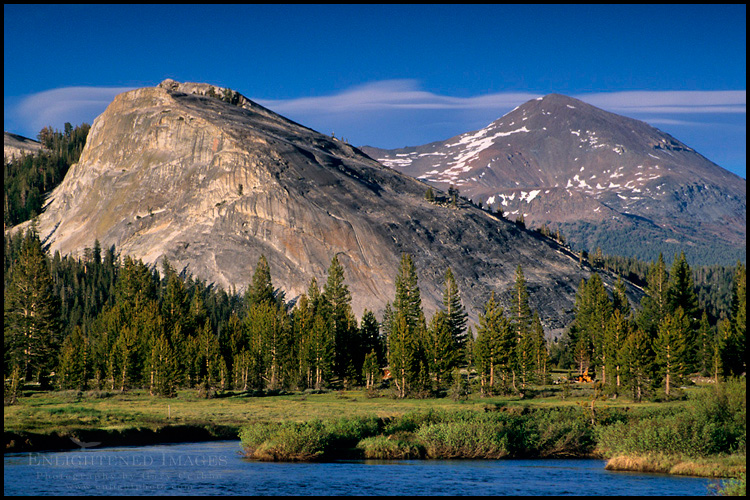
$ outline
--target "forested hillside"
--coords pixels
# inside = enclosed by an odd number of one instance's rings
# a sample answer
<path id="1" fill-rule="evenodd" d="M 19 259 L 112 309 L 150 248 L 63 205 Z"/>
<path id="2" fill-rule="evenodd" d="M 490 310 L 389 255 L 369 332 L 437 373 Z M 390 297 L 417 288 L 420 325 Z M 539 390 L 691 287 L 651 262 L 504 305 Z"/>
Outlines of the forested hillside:
<path id="1" fill-rule="evenodd" d="M 71 165 L 77 162 L 85 144 L 90 127 L 87 123 L 74 127 L 70 123 L 66 123 L 62 132 L 46 127 L 40 131 L 38 138 L 43 147 L 39 153 L 4 159 L 4 227 L 9 227 L 30 219 L 42 212 L 45 196 L 60 183 Z"/>

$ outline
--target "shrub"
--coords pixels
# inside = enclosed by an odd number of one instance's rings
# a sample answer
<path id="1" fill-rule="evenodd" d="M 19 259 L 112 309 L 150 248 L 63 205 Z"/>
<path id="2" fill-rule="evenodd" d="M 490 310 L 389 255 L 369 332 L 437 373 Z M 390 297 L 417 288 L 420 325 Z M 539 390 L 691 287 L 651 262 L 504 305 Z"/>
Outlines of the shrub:
<path id="1" fill-rule="evenodd" d="M 241 428 L 239 435 L 242 446 L 245 452 L 245 456 L 252 458 L 254 455 L 257 448 L 273 434 L 277 426 L 266 423 L 254 423 Z"/>
<path id="2" fill-rule="evenodd" d="M 357 449 L 362 451 L 364 458 L 373 459 L 389 459 L 393 460 L 400 459 L 417 459 L 423 457 L 425 451 L 422 446 L 407 439 L 401 439 L 395 435 L 386 436 L 382 435 L 362 439 L 357 445 Z"/>
<path id="3" fill-rule="evenodd" d="M 376 417 L 342 417 L 342 418 L 327 420 L 323 422 L 325 430 L 330 435 L 331 447 L 340 448 L 356 446 L 359 441 L 365 438 L 378 434 L 381 429 L 381 425 L 382 421 Z"/>
<path id="4" fill-rule="evenodd" d="M 707 388 L 697 394 L 688 408 L 656 410 L 634 417 L 597 428 L 598 446 L 606 454 L 643 454 L 656 453 L 677 454 L 694 457 L 698 457 L 735 452 L 744 453 L 746 449 L 746 398 L 744 381 L 731 381 L 712 388 Z"/>
<path id="5" fill-rule="evenodd" d="M 380 420 L 375 417 L 352 417 L 326 420 L 322 421 L 318 419 L 303 423 L 288 422 L 278 425 L 256 423 L 243 428 L 239 434 L 246 457 L 270 461 L 310 461 L 328 458 L 356 445 L 362 439 L 378 433 L 380 429 Z"/>
<path id="6" fill-rule="evenodd" d="M 536 411 L 528 416 L 523 434 L 525 451 L 527 455 L 544 457 L 561 456 L 583 456 L 591 453 L 595 445 L 595 435 L 593 427 L 586 418 L 582 409 L 578 408 L 558 408 L 542 411 Z"/>
<path id="7" fill-rule="evenodd" d="M 431 458 L 478 458 L 495 459 L 504 457 L 509 454 L 508 437 L 505 431 L 503 423 L 495 422 L 449 422 L 432 424 L 421 427 L 416 433 L 417 440 L 425 449 L 427 456 Z"/>
<path id="8" fill-rule="evenodd" d="M 322 459 L 330 439 L 330 434 L 326 430 L 322 422 L 316 419 L 309 422 L 298 423 L 294 422 L 285 422 L 255 449 L 252 458 L 269 461 L 310 461 Z"/>

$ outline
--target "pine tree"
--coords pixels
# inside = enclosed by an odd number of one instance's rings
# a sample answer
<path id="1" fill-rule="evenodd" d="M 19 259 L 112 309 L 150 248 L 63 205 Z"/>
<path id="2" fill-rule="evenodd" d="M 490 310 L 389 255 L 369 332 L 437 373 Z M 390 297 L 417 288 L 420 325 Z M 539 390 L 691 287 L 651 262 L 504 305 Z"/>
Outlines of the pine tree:
<path id="1" fill-rule="evenodd" d="M 150 386 L 150 394 L 174 398 L 179 381 L 178 363 L 173 349 L 170 345 L 166 335 L 162 334 L 155 338 L 152 342 L 149 364 Z"/>
<path id="2" fill-rule="evenodd" d="M 316 389 L 321 389 L 329 382 L 332 375 L 335 355 L 335 348 L 333 325 L 330 312 L 330 305 L 322 295 L 315 279 L 313 277 L 307 291 L 309 313 L 312 323 L 308 337 L 308 345 L 306 349 L 310 372 L 309 383 Z"/>
<path id="3" fill-rule="evenodd" d="M 472 330 L 472 326 L 468 326 L 466 340 L 464 350 L 464 362 L 469 372 L 474 365 L 475 351 L 475 338 Z"/>
<path id="4" fill-rule="evenodd" d="M 443 296 L 443 308 L 447 316 L 448 326 L 456 350 L 461 351 L 464 349 L 466 340 L 466 324 L 468 316 L 462 303 L 460 294 L 452 271 L 450 268 L 446 271 Z"/>
<path id="5" fill-rule="evenodd" d="M 612 306 L 613 311 L 619 310 L 623 317 L 628 318 L 631 313 L 631 307 L 627 295 L 625 285 L 620 275 L 618 275 L 613 295 Z"/>
<path id="6" fill-rule="evenodd" d="M 528 300 L 528 294 L 522 268 L 519 264 L 516 270 L 515 280 L 511 297 L 510 323 L 515 335 L 515 343 L 512 348 L 513 352 L 511 362 L 514 391 L 516 387 L 516 376 L 520 377 L 522 388 L 525 388 L 529 376 L 534 370 L 533 362 L 534 358 L 532 343 L 530 338 L 532 315 Z"/>
<path id="7" fill-rule="evenodd" d="M 639 328 L 630 332 L 618 353 L 622 368 L 623 384 L 630 389 L 633 397 L 637 401 L 641 401 L 650 385 L 654 359 L 654 355 L 649 335 L 644 331 Z"/>
<path id="8" fill-rule="evenodd" d="M 622 382 L 623 363 L 620 350 L 631 332 L 630 323 L 619 308 L 615 308 L 614 313 L 611 315 L 604 333 L 604 358 L 606 362 L 606 372 L 608 376 L 605 386 L 608 391 L 616 397 L 619 393 Z"/>
<path id="9" fill-rule="evenodd" d="M 310 345 L 310 333 L 314 319 L 313 312 L 306 294 L 302 294 L 296 303 L 295 307 L 292 312 L 292 321 L 294 337 L 296 344 L 297 366 L 297 387 L 303 389 L 312 388 L 312 365 Z"/>
<path id="10" fill-rule="evenodd" d="M 34 377 L 42 383 L 47 375 L 54 367 L 58 343 L 60 302 L 53 292 L 53 284 L 48 265 L 47 257 L 43 250 L 35 227 L 33 224 L 21 241 L 19 259 L 13 268 L 9 286 L 4 289 L 4 331 L 6 355 L 6 371 L 15 366 L 19 366 L 21 381 L 29 381 Z"/>
<path id="11" fill-rule="evenodd" d="M 637 323 L 652 339 L 656 337 L 659 323 L 666 315 L 669 310 L 667 300 L 668 276 L 662 254 L 660 253 L 656 263 L 652 263 L 649 267 L 647 274 L 647 284 L 645 290 L 645 295 L 641 301 L 641 311 L 637 318 Z"/>
<path id="12" fill-rule="evenodd" d="M 682 308 L 693 328 L 697 330 L 697 325 L 700 320 L 700 311 L 697 294 L 696 295 L 692 271 L 687 263 L 684 252 L 681 252 L 679 256 L 675 258 L 669 277 L 668 285 L 666 295 L 667 305 L 670 312 L 675 312 L 678 307 Z"/>
<path id="13" fill-rule="evenodd" d="M 328 277 L 323 289 L 323 298 L 329 304 L 334 334 L 334 347 L 335 351 L 334 366 L 335 372 L 339 379 L 347 381 L 358 376 L 364 358 L 355 319 L 351 307 L 351 295 L 347 286 L 344 282 L 344 270 L 335 255 L 328 270 Z"/>
<path id="14" fill-rule="evenodd" d="M 428 343 L 427 348 L 429 363 L 429 370 L 433 374 L 435 383 L 435 389 L 439 391 L 453 368 L 457 364 L 460 353 L 456 348 L 452 334 L 449 318 L 448 314 L 444 311 L 437 311 L 433 317 L 427 330 L 427 335 Z"/>
<path id="15" fill-rule="evenodd" d="M 510 371 L 511 354 L 516 342 L 515 333 L 505 316 L 502 308 L 496 303 L 494 291 L 485 306 L 484 313 L 480 313 L 476 339 L 474 343 L 475 363 L 480 380 L 481 392 L 483 396 L 491 395 L 494 391 L 498 376 L 505 381 Z"/>
<path id="16" fill-rule="evenodd" d="M 314 388 L 318 390 L 322 389 L 329 381 L 333 373 L 334 357 L 334 342 L 331 322 L 325 317 L 324 312 L 320 311 L 315 314 L 312 328 L 310 338 L 311 361 L 312 371 L 314 375 Z"/>
<path id="17" fill-rule="evenodd" d="M 385 366 L 386 361 L 384 345 L 380 335 L 380 326 L 374 314 L 366 308 L 362 316 L 360 324 L 360 335 L 363 345 L 363 350 L 367 352 L 375 352 L 378 367 Z"/>
<path id="18" fill-rule="evenodd" d="M 680 306 L 673 314 L 667 314 L 660 324 L 657 337 L 654 343 L 657 364 L 664 378 L 666 395 L 669 396 L 673 383 L 677 382 L 686 373 L 688 365 L 688 339 L 691 334 L 689 320 Z"/>
<path id="19" fill-rule="evenodd" d="M 713 354 L 713 347 L 716 337 L 715 329 L 710 325 L 707 313 L 703 311 L 697 334 L 696 353 L 696 363 L 695 367 L 703 376 L 707 376 L 711 375 L 711 371 Z"/>
<path id="20" fill-rule="evenodd" d="M 746 370 L 746 267 L 738 262 L 733 279 L 730 317 L 723 323 L 720 353 L 722 369 L 723 373 L 728 376 L 738 376 L 747 371 Z"/>
<path id="21" fill-rule="evenodd" d="M 59 386 L 64 389 L 69 389 L 86 390 L 88 386 L 88 380 L 91 375 L 91 351 L 89 342 L 81 330 L 80 326 L 76 326 L 67 338 L 63 342 L 60 352 L 60 360 L 57 371 Z"/>
<path id="22" fill-rule="evenodd" d="M 601 368 L 602 382 L 606 384 L 606 357 L 608 351 L 605 347 L 604 333 L 612 311 L 612 306 L 600 276 L 595 272 L 587 282 L 581 280 L 575 303 L 575 319 L 570 331 L 574 347 L 574 357 L 578 366 L 579 374 L 584 374 L 592 364 Z"/>
<path id="23" fill-rule="evenodd" d="M 424 390 L 421 386 L 427 378 L 421 371 L 427 371 L 427 361 L 423 344 L 426 328 L 424 316 L 421 306 L 421 298 L 416 270 L 410 254 L 403 254 L 396 280 L 396 293 L 387 329 L 390 333 L 388 337 L 388 358 L 391 372 L 397 391 L 398 397 L 402 398 L 414 391 Z"/>
<path id="24" fill-rule="evenodd" d="M 536 310 L 533 315 L 532 322 L 531 336 L 532 342 L 532 352 L 535 358 L 533 362 L 536 369 L 536 377 L 539 384 L 547 384 L 548 374 L 549 352 L 541 320 Z"/>
<path id="25" fill-rule="evenodd" d="M 196 340 L 198 347 L 195 360 L 197 373 L 202 395 L 207 398 L 218 388 L 220 376 L 220 363 L 219 342 L 211 327 L 207 319 L 203 326 L 199 331 Z"/>
<path id="26" fill-rule="evenodd" d="M 409 328 L 409 322 L 407 316 L 404 311 L 397 311 L 390 327 L 391 332 L 388 338 L 388 342 L 389 364 L 392 377 L 399 398 L 403 398 L 407 396 L 416 377 L 416 370 L 418 367 L 418 361 L 416 357 L 417 348 L 415 339 L 412 334 L 413 330 Z"/>
<path id="27" fill-rule="evenodd" d="M 697 347 L 697 333 L 702 313 L 699 306 L 694 284 L 692 271 L 687 262 L 683 251 L 674 261 L 670 274 L 666 296 L 668 309 L 671 313 L 675 313 L 678 308 L 682 309 L 689 323 L 689 329 L 686 340 L 686 369 L 690 370 L 696 365 Z"/>
<path id="28" fill-rule="evenodd" d="M 363 365 L 363 376 L 365 380 L 365 385 L 367 389 L 372 389 L 378 376 L 380 372 L 378 364 L 377 357 L 375 350 L 373 350 L 365 356 L 365 359 Z"/>
<path id="29" fill-rule="evenodd" d="M 271 279 L 270 267 L 264 255 L 261 255 L 257 263 L 252 279 L 252 281 L 245 294 L 245 299 L 248 307 L 257 304 L 265 303 L 275 305 L 276 303 L 274 289 Z"/>
<path id="30" fill-rule="evenodd" d="M 182 330 L 186 330 L 188 316 L 189 314 L 190 303 L 184 281 L 180 279 L 176 272 L 167 259 L 165 258 L 162 264 L 162 272 L 164 284 L 164 290 L 162 294 L 161 305 L 161 312 L 166 324 L 171 329 L 178 327 Z"/>

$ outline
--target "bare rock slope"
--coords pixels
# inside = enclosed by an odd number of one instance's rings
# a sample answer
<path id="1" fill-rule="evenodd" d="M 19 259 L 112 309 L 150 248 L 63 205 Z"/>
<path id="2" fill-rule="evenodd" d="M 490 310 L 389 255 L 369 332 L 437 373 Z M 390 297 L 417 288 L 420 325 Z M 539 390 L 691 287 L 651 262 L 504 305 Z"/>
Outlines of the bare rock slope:
<path id="1" fill-rule="evenodd" d="M 366 308 L 378 312 L 393 298 L 395 278 L 402 252 L 412 253 L 417 266 L 426 314 L 435 311 L 441 299 L 443 274 L 449 265 L 455 274 L 469 314 L 474 320 L 492 290 L 504 295 L 512 285 L 517 265 L 523 266 L 533 306 L 539 310 L 547 329 L 557 331 L 570 321 L 575 292 L 581 279 L 589 276 L 572 254 L 549 241 L 462 202 L 456 209 L 425 201 L 426 184 L 384 167 L 355 148 L 286 119 L 241 96 L 207 84 L 178 83 L 168 79 L 155 88 L 143 88 L 118 95 L 104 113 L 95 120 L 80 159 L 50 196 L 37 227 L 53 253 L 79 254 L 98 239 L 104 248 L 114 244 L 123 255 L 132 255 L 154 265 L 166 256 L 174 266 L 228 289 L 242 290 L 250 282 L 254 266 L 262 253 L 268 258 L 275 285 L 285 290 L 288 299 L 304 292 L 313 276 L 321 283 L 334 254 L 341 260 L 352 295 L 356 315 Z M 215 98 L 226 94 L 234 104 Z"/>

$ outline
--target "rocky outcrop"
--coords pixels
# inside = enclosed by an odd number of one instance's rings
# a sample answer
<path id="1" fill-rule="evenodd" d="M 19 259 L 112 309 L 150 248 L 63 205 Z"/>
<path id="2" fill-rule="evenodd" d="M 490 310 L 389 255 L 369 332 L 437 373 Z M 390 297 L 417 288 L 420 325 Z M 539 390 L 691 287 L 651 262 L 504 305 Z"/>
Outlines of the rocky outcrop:
<path id="1" fill-rule="evenodd" d="M 313 276 L 322 283 L 333 255 L 337 255 L 344 268 L 357 316 L 366 308 L 379 313 L 395 293 L 394 282 L 402 251 L 414 255 L 427 315 L 436 310 L 442 296 L 442 277 L 449 266 L 453 270 L 471 318 L 475 319 L 492 290 L 504 295 L 513 283 L 516 266 L 523 266 L 533 306 L 538 309 L 548 330 L 558 332 L 570 321 L 575 292 L 581 279 L 590 275 L 570 252 L 505 220 L 500 220 L 463 202 L 456 207 L 441 206 L 425 201 L 426 184 L 384 167 L 352 146 L 286 119 L 241 96 L 207 84 L 184 84 L 168 80 L 154 88 L 143 88 L 118 95 L 104 113 L 95 120 L 78 164 L 71 167 L 62 183 L 52 193 L 38 223 L 39 232 L 52 252 L 79 254 L 98 239 L 104 248 L 114 244 L 120 252 L 156 265 L 165 256 L 176 267 L 228 289 L 244 290 L 261 253 L 268 259 L 274 282 L 291 299 L 304 292 Z"/>

